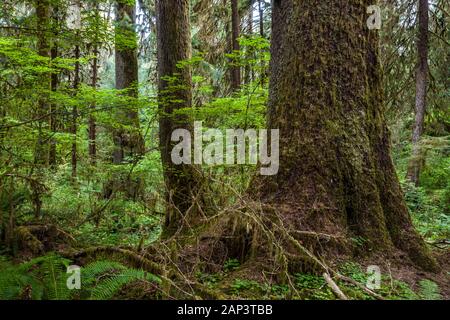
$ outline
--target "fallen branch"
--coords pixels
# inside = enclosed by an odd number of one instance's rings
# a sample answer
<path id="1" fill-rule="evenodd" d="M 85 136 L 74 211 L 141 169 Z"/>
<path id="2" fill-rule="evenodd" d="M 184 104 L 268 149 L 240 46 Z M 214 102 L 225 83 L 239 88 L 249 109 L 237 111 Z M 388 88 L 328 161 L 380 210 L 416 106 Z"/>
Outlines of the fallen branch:
<path id="1" fill-rule="evenodd" d="M 348 300 L 348 298 L 346 296 L 337 285 L 329 275 L 330 274 L 324 273 L 323 276 L 327 284 L 333 292 L 339 299 L 344 300 Z"/>
<path id="2" fill-rule="evenodd" d="M 354 285 L 358 287 L 368 294 L 369 295 L 379 300 L 385 300 L 382 296 L 378 294 L 367 288 L 367 287 L 351 278 L 344 276 L 338 273 L 334 272 L 335 275 L 340 279 L 344 281 Z"/>

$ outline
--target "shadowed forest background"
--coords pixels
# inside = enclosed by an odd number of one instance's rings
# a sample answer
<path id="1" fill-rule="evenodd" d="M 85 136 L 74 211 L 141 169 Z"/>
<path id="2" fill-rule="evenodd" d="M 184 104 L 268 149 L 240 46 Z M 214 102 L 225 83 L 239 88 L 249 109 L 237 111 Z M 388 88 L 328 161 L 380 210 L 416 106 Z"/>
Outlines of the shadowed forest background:
<path id="1" fill-rule="evenodd" d="M 333 1 L 303 0 L 1 0 L 0 15 L 0 299 L 320 299 L 449 299 L 450 167 L 450 2 L 445 0 L 345 0 Z M 177 129 L 193 130 L 193 121 L 203 121 L 203 127 L 222 129 L 280 129 L 280 169 L 276 176 L 261 176 L 256 165 L 175 165 L 171 160 L 172 132 Z M 67 285 L 67 266 L 81 266 L 81 288 L 70 290 Z M 369 5 L 381 7 L 381 29 L 368 29 Z M 377 266 L 381 272 L 381 287 L 367 287 L 372 275 L 366 267 Z"/>

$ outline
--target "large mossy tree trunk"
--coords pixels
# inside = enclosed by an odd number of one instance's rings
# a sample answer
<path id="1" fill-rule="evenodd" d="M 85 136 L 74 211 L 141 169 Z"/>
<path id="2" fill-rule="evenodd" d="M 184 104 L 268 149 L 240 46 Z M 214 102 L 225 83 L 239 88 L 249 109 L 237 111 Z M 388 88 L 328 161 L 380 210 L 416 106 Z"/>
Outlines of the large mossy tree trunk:
<path id="1" fill-rule="evenodd" d="M 416 72 L 416 87 L 415 110 L 415 120 L 412 137 L 412 156 L 408 167 L 407 178 L 417 186 L 419 185 L 420 172 L 422 159 L 421 158 L 421 152 L 419 143 L 423 132 L 426 109 L 427 93 L 427 82 L 429 69 L 428 62 L 428 39 L 429 7 L 428 0 L 418 0 L 418 33 L 417 48 L 418 60 Z"/>
<path id="2" fill-rule="evenodd" d="M 390 154 L 389 132 L 383 114 L 382 74 L 378 54 L 378 35 L 376 30 L 369 30 L 366 24 L 368 16 L 367 7 L 373 3 L 368 0 L 323 1 L 319 0 L 298 1 L 294 0 L 275 0 L 273 4 L 271 76 L 268 118 L 268 128 L 280 128 L 280 169 L 277 175 L 258 178 L 256 198 L 277 208 L 289 229 L 311 231 L 340 236 L 346 239 L 359 239 L 366 251 L 391 252 L 395 248 L 401 249 L 420 267 L 431 270 L 436 267 L 435 261 L 431 258 L 424 242 L 414 229 L 403 196 Z"/>
<path id="3" fill-rule="evenodd" d="M 177 129 L 193 130 L 189 118 L 185 113 L 176 112 L 177 110 L 191 108 L 192 98 L 192 78 L 189 63 L 181 68 L 177 63 L 191 59 L 191 47 L 189 5 L 189 0 L 158 0 L 156 5 L 157 13 L 157 40 L 158 62 L 158 95 L 160 116 L 159 121 L 159 139 L 166 192 L 166 218 L 163 233 L 163 237 L 170 237 L 186 222 L 186 218 L 196 216 L 197 208 L 201 203 L 200 191 L 201 187 L 201 175 L 198 169 L 192 165 L 183 164 L 175 165 L 171 159 L 171 152 L 175 143 L 171 141 L 172 132 Z"/>

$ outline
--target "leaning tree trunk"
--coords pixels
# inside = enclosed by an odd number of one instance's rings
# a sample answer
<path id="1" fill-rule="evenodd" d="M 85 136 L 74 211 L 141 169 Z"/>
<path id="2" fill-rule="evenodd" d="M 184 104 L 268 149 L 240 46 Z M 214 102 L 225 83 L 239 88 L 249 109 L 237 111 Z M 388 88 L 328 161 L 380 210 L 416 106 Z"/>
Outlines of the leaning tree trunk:
<path id="1" fill-rule="evenodd" d="M 125 94 L 133 99 L 138 97 L 138 70 L 137 43 L 135 27 L 136 19 L 135 5 L 126 0 L 118 0 L 116 4 L 115 49 L 115 71 L 116 89 L 125 90 Z M 117 119 L 120 128 L 114 131 L 114 140 L 115 148 L 113 154 L 113 162 L 116 164 L 122 164 L 127 156 L 134 157 L 143 155 L 144 151 L 144 142 L 139 127 L 139 123 L 138 110 L 135 101 L 131 100 L 127 105 L 120 105 L 116 113 Z"/>
<path id="2" fill-rule="evenodd" d="M 157 40 L 158 62 L 158 95 L 160 115 L 159 124 L 159 137 L 165 185 L 167 190 L 166 195 L 166 217 L 163 236 L 168 237 L 174 234 L 183 224 L 186 218 L 195 218 L 197 210 L 197 205 L 201 205 L 200 188 L 200 173 L 194 166 L 185 164 L 175 165 L 171 159 L 171 152 L 174 145 L 171 141 L 172 132 L 177 129 L 192 129 L 188 117 L 180 113 L 174 114 L 176 110 L 191 107 L 192 93 L 192 86 L 191 71 L 189 66 L 178 68 L 177 63 L 191 58 L 191 47 L 189 5 L 189 0 L 158 0 L 157 5 Z M 176 78 L 175 82 L 168 81 L 167 77 Z M 194 198 L 198 203 L 193 205 Z"/>
<path id="3" fill-rule="evenodd" d="M 418 54 L 418 63 L 416 73 L 416 88 L 415 111 L 415 121 L 412 138 L 412 156 L 408 167 L 407 178 L 417 186 L 419 185 L 419 179 L 422 159 L 421 156 L 419 141 L 423 132 L 425 112 L 426 112 L 427 84 L 428 73 L 429 69 L 428 64 L 428 23 L 429 19 L 428 8 L 428 0 L 419 0 L 418 7 L 418 18 L 419 30 L 417 46 Z"/>
<path id="4" fill-rule="evenodd" d="M 384 117 L 381 70 L 378 54 L 378 37 L 377 30 L 368 30 L 366 8 L 373 3 L 369 0 L 322 1 L 318 0 L 297 1 L 293 0 L 275 0 L 273 4 L 271 78 L 268 117 L 268 128 L 280 128 L 280 168 L 277 175 L 258 178 L 257 198 L 279 210 L 284 222 L 293 230 L 311 231 L 338 236 L 347 239 L 360 239 L 366 251 L 391 252 L 395 248 L 403 250 L 417 264 L 426 269 L 432 269 L 436 266 L 420 236 L 414 230 L 390 155 L 389 133 Z"/>

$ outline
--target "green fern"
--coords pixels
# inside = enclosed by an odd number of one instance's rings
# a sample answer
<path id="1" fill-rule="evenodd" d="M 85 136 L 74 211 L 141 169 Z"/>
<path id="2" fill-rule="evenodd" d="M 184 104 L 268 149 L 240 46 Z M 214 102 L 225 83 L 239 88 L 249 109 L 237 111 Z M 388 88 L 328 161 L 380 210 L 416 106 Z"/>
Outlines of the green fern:
<path id="1" fill-rule="evenodd" d="M 129 268 L 115 261 L 99 260 L 101 261 L 96 261 L 84 267 L 81 272 L 82 278 L 82 285 L 84 290 L 89 292 L 89 299 L 98 300 L 103 300 L 110 299 L 122 288 L 126 285 L 138 281 L 155 282 L 159 284 L 161 280 L 156 276 L 143 270 Z"/>
<path id="2" fill-rule="evenodd" d="M 124 286 L 131 283 L 136 281 L 159 282 L 159 278 L 147 273 L 142 270 L 131 269 L 127 269 L 119 274 L 101 281 L 94 289 L 92 292 L 91 299 L 98 300 L 103 300 L 110 299 Z"/>
<path id="3" fill-rule="evenodd" d="M 31 299 L 35 300 L 48 299 L 58 300 L 70 298 L 70 293 L 66 286 L 66 277 L 65 268 L 68 264 L 69 260 L 60 257 L 54 254 L 50 254 L 45 256 L 39 257 L 18 265 L 15 265 L 7 261 L 0 261 L 0 299 L 4 300 L 15 299 Z M 24 290 L 29 289 L 29 296 L 23 298 Z"/>
<path id="4" fill-rule="evenodd" d="M 420 290 L 419 293 L 420 298 L 424 300 L 441 300 L 442 298 L 438 285 L 434 282 L 430 280 L 426 279 L 419 281 Z"/>

